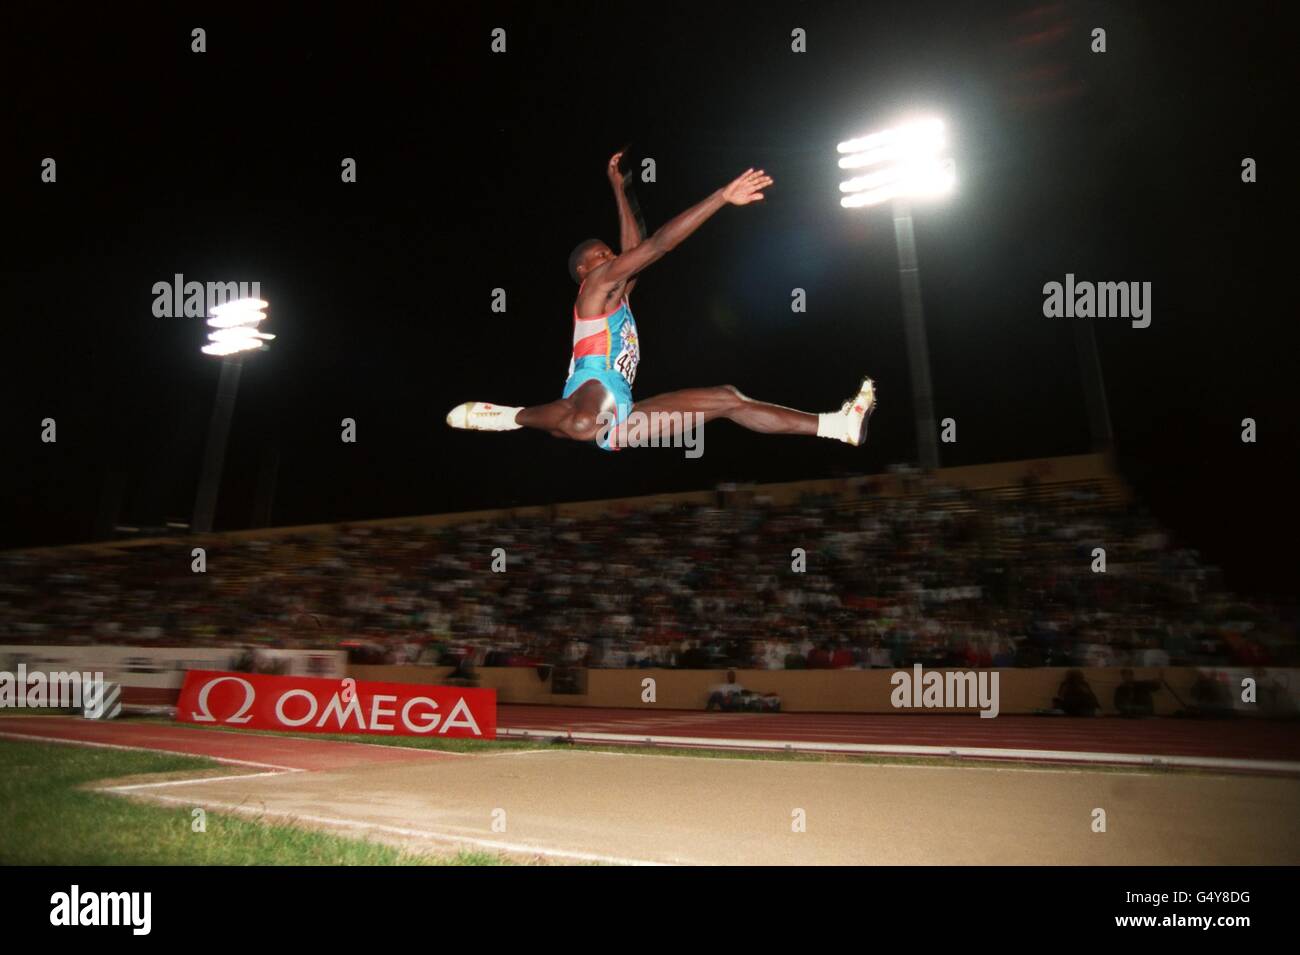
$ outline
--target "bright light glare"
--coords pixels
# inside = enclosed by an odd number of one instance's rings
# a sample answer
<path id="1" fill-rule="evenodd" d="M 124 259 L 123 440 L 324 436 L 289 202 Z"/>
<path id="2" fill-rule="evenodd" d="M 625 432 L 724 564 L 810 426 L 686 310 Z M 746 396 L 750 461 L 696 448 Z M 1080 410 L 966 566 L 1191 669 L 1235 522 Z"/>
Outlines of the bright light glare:
<path id="1" fill-rule="evenodd" d="M 907 123 L 897 127 L 840 143 L 836 149 L 841 153 L 858 153 L 885 147 L 895 148 L 900 150 L 927 151 L 932 152 L 942 148 L 944 144 L 945 130 L 943 122 L 938 119 L 925 119 Z"/>
<path id="2" fill-rule="evenodd" d="M 240 329 L 223 330 L 229 334 L 219 339 L 214 337 L 211 342 L 201 349 L 205 354 L 222 356 L 261 348 L 263 342 L 274 339 L 275 335 L 268 335 Z"/>
<path id="3" fill-rule="evenodd" d="M 213 307 L 210 312 L 214 315 L 221 315 L 233 312 L 250 311 L 260 311 L 268 307 L 268 303 L 264 300 L 251 298 L 235 299 Z"/>
<path id="4" fill-rule="evenodd" d="M 845 169 L 865 169 L 864 173 L 841 183 L 840 191 L 852 194 L 841 199 L 841 206 L 850 208 L 874 205 L 901 197 L 934 197 L 949 194 L 955 186 L 955 165 L 952 159 L 940 157 L 947 145 L 943 121 L 936 119 L 923 119 L 841 143 L 837 147 L 839 152 L 848 154 L 839 159 L 839 167 Z"/>
<path id="5" fill-rule="evenodd" d="M 203 346 L 201 350 L 204 354 L 216 356 L 225 356 L 247 350 L 249 349 L 234 343 L 214 343 Z"/>
<path id="6" fill-rule="evenodd" d="M 262 348 L 265 341 L 273 340 L 276 336 L 257 331 L 258 324 L 267 318 L 262 310 L 268 307 L 268 303 L 260 299 L 238 299 L 212 308 L 207 324 L 214 329 L 208 336 L 209 343 L 202 347 L 202 352 L 209 355 L 224 356 Z"/>
<path id="7" fill-rule="evenodd" d="M 853 193 L 841 199 L 841 205 L 846 208 L 864 207 L 882 203 L 897 197 L 930 198 L 943 196 L 952 192 L 955 186 L 955 163 L 950 159 L 893 168 L 841 184 L 841 191 Z"/>
<path id="8" fill-rule="evenodd" d="M 209 334 L 209 340 L 214 342 L 221 341 L 234 341 L 251 339 L 266 340 L 272 340 L 276 336 L 256 331 L 246 326 L 216 329 Z"/>
<path id="9" fill-rule="evenodd" d="M 261 311 L 268 307 L 268 303 L 260 299 L 237 299 L 211 308 L 211 316 L 207 322 L 209 326 L 220 328 L 259 322 L 268 317 Z"/>

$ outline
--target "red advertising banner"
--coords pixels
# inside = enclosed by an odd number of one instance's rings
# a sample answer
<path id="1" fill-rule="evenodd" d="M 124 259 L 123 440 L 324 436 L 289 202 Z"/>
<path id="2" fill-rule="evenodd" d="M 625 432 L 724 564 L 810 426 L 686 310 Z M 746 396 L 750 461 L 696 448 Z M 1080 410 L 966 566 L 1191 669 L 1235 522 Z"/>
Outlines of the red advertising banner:
<path id="1" fill-rule="evenodd" d="M 201 725 L 317 733 L 352 733 L 486 739 L 496 739 L 496 690 L 399 683 L 389 683 L 214 671 L 192 670 L 186 674 L 177 705 L 176 721 Z"/>

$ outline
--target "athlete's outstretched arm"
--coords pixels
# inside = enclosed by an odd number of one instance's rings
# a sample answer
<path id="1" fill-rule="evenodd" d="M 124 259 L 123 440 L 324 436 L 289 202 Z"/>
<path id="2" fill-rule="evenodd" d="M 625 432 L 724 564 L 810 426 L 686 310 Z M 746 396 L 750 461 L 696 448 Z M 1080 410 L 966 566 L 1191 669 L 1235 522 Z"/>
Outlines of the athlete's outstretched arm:
<path id="1" fill-rule="evenodd" d="M 642 231 L 625 192 L 623 175 L 619 167 L 625 151 L 620 150 L 610 158 L 607 168 L 607 175 L 615 194 L 619 220 L 621 253 L 627 253 L 640 244 L 644 237 Z"/>
<path id="2" fill-rule="evenodd" d="M 612 286 L 631 278 L 656 261 L 687 238 L 727 203 L 740 206 L 764 199 L 762 191 L 774 181 L 761 170 L 750 169 L 729 184 L 671 220 L 629 252 L 620 255 L 590 275 L 591 283 L 597 286 Z"/>
<path id="3" fill-rule="evenodd" d="M 623 176 L 619 168 L 625 150 L 621 149 L 610 158 L 607 167 L 607 175 L 615 194 L 620 227 L 620 248 L 622 253 L 629 252 L 642 242 L 644 237 L 640 223 L 625 192 Z M 632 292 L 636 284 L 636 278 L 627 281 L 621 293 L 626 297 Z"/>

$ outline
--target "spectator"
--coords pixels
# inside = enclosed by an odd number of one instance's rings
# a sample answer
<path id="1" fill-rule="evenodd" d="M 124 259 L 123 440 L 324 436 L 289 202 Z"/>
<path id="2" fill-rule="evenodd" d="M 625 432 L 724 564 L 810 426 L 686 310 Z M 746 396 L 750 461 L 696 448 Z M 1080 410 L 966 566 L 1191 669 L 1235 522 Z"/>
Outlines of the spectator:
<path id="1" fill-rule="evenodd" d="M 1154 715 L 1154 693 L 1160 686 L 1159 681 L 1134 681 L 1132 669 L 1125 668 L 1121 672 L 1121 683 L 1114 693 L 1114 706 L 1122 717 L 1145 717 Z"/>
<path id="2" fill-rule="evenodd" d="M 1068 716 L 1094 716 L 1098 714 L 1101 707 L 1081 670 L 1071 669 L 1059 687 L 1053 705 L 1056 710 Z"/>
<path id="3" fill-rule="evenodd" d="M 736 680 L 735 670 L 728 670 L 726 682 L 711 687 L 706 705 L 706 711 L 711 711 L 716 707 L 723 710 L 731 708 L 733 704 L 745 690 Z"/>

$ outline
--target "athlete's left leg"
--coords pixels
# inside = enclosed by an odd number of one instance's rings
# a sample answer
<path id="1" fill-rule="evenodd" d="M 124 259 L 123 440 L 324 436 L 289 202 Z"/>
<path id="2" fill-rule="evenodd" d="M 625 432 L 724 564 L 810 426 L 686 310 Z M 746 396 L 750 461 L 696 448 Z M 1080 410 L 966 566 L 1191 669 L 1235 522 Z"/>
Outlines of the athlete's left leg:
<path id="1" fill-rule="evenodd" d="M 686 389 L 655 396 L 634 403 L 632 412 L 695 415 L 700 417 L 688 419 L 691 425 L 721 418 L 730 420 L 750 430 L 763 433 L 815 435 L 817 431 L 818 415 L 755 400 L 744 395 L 732 385 Z"/>
<path id="2" fill-rule="evenodd" d="M 809 413 L 749 398 L 733 386 L 728 385 L 680 390 L 648 398 L 633 405 L 633 414 L 661 415 L 661 428 L 689 430 L 711 420 L 726 419 L 755 432 L 774 434 L 798 434 L 834 438 L 857 446 L 865 440 L 867 421 L 875 406 L 874 383 L 869 379 L 864 379 L 856 396 L 844 404 L 840 411 L 824 414 Z"/>

